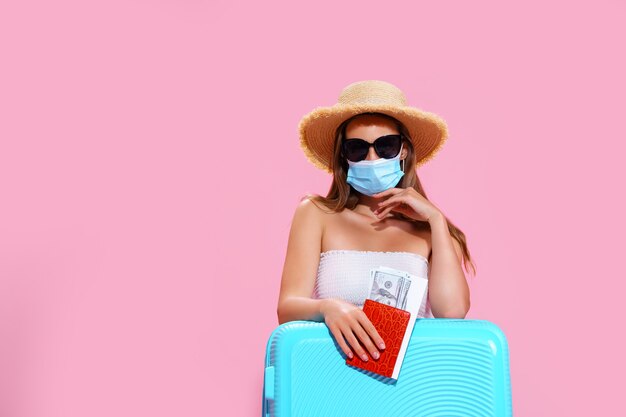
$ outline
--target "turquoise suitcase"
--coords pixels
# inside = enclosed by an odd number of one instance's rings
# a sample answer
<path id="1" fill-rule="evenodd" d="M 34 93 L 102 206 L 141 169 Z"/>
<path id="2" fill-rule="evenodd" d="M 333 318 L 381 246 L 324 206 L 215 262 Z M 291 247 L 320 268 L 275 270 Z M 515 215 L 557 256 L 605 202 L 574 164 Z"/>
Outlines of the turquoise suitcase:
<path id="1" fill-rule="evenodd" d="M 346 357 L 324 322 L 306 321 L 294 321 L 281 324 L 271 333 L 266 347 L 262 417 L 339 417 L 356 416 L 397 417 L 422 416 L 426 417 L 453 416 L 512 416 L 508 345 L 504 334 L 494 323 L 484 320 L 417 318 L 397 381 L 345 364 Z"/>

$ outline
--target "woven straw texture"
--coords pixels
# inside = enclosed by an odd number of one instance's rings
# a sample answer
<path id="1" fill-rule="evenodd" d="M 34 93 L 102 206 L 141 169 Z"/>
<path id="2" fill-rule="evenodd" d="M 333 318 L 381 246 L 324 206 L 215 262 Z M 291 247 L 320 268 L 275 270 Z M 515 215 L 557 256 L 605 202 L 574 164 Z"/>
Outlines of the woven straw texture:
<path id="1" fill-rule="evenodd" d="M 406 98 L 402 91 L 392 84 L 384 81 L 370 80 L 353 83 L 343 89 L 336 104 L 329 107 L 318 107 L 303 117 L 300 122 L 298 127 L 300 139 L 300 145 L 309 161 L 315 166 L 327 172 L 332 173 L 331 162 L 336 130 L 343 121 L 357 114 L 369 112 L 379 112 L 393 117 L 400 121 L 408 130 L 415 151 L 416 167 L 420 166 L 433 158 L 446 142 L 448 135 L 447 123 L 440 116 L 408 105 Z"/>

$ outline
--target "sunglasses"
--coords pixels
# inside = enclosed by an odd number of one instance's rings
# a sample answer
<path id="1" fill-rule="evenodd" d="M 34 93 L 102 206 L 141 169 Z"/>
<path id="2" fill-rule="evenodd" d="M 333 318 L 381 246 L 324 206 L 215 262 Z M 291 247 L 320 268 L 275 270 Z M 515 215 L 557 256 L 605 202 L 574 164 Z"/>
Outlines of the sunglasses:
<path id="1" fill-rule="evenodd" d="M 379 137 L 372 144 L 360 138 L 347 139 L 342 142 L 342 151 L 344 156 L 349 160 L 353 162 L 357 162 L 366 159 L 370 147 L 373 146 L 377 154 L 381 158 L 389 159 L 397 156 L 400 151 L 402 142 L 402 134 L 392 134 Z"/>

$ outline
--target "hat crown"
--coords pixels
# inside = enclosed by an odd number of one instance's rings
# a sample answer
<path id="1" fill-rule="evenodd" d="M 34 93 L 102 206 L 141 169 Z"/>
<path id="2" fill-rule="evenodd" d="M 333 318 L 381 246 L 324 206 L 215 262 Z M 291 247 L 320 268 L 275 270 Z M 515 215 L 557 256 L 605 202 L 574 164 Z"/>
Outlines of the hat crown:
<path id="1" fill-rule="evenodd" d="M 343 89 L 339 96 L 338 103 L 345 105 L 374 104 L 384 104 L 402 106 L 406 106 L 406 98 L 401 90 L 392 84 L 384 81 L 371 80 L 352 83 Z"/>

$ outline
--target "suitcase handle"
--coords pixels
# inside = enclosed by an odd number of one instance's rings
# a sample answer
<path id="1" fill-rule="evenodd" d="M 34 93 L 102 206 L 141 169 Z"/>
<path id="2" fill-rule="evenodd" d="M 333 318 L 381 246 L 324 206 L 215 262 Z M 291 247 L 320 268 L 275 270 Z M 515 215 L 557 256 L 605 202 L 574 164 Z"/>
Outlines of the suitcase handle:
<path id="1" fill-rule="evenodd" d="M 270 410 L 269 409 L 269 401 L 274 401 L 274 388 L 275 374 L 273 365 L 265 368 L 264 377 L 263 400 L 263 404 L 262 417 L 269 417 Z"/>

